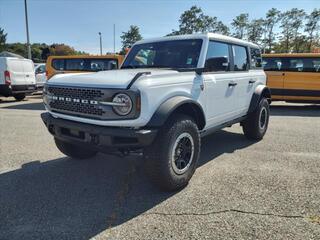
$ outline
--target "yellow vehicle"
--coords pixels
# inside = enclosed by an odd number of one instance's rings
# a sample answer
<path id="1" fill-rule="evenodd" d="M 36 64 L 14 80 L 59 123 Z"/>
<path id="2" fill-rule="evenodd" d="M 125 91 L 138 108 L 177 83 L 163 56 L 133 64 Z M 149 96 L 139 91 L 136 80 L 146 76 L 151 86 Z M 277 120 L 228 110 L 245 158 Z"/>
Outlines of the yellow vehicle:
<path id="1" fill-rule="evenodd" d="M 47 79 L 50 79 L 53 75 L 57 74 L 68 73 L 91 72 L 103 71 L 108 70 L 116 69 L 120 67 L 125 57 L 121 55 L 111 54 L 109 55 L 96 56 L 88 55 L 83 55 L 61 56 L 49 56 L 47 60 L 46 67 L 46 71 Z"/>
<path id="2" fill-rule="evenodd" d="M 294 54 L 265 54 L 262 56 L 264 69 L 267 75 L 267 84 L 271 91 L 272 100 L 277 100 L 297 102 L 320 102 L 320 53 L 298 53 Z"/>

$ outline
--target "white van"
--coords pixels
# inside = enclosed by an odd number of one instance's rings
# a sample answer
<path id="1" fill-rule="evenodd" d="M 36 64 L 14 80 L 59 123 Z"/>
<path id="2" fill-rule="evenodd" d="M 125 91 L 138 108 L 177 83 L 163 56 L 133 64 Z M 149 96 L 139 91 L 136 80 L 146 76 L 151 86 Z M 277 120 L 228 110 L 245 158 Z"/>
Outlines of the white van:
<path id="1" fill-rule="evenodd" d="M 25 98 L 26 94 L 31 93 L 36 91 L 36 83 L 35 76 L 34 65 L 32 61 L 28 59 L 23 59 L 8 57 L 0 57 L 0 95 L 7 97 L 12 96 L 17 100 L 20 101 Z"/>
<path id="2" fill-rule="evenodd" d="M 35 69 L 36 85 L 38 90 L 43 88 L 44 85 L 47 80 L 46 73 L 46 64 L 44 63 L 35 63 Z"/>

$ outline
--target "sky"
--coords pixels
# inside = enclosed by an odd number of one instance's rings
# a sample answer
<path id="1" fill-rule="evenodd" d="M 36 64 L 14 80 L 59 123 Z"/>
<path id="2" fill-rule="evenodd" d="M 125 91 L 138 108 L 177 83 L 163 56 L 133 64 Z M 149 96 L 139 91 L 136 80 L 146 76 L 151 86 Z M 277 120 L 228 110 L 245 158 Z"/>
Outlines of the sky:
<path id="1" fill-rule="evenodd" d="M 264 17 L 266 12 L 273 7 L 277 8 L 282 11 L 285 11 L 295 7 L 303 9 L 309 14 L 314 8 L 320 8 L 320 0 L 196 0 L 102 0 L 27 0 L 28 10 L 30 39 L 31 43 L 64 43 L 73 47 L 77 50 L 84 51 L 93 54 L 99 54 L 99 37 L 98 32 L 102 32 L 102 38 L 103 52 L 113 52 L 113 23 L 116 27 L 116 52 L 121 48 L 121 41 L 120 36 L 123 31 L 127 31 L 130 25 L 135 25 L 139 26 L 141 34 L 144 38 L 160 37 L 170 33 L 172 29 L 178 29 L 178 21 L 181 13 L 194 5 L 200 6 L 205 14 L 211 16 L 216 16 L 220 20 L 229 26 L 233 18 L 241 13 L 249 13 L 249 19 L 255 18 Z M 8 34 L 7 39 L 7 43 L 18 42 L 26 42 L 26 37 L 24 7 L 24 0 L 0 0 L 0 27 L 5 29 Z"/>

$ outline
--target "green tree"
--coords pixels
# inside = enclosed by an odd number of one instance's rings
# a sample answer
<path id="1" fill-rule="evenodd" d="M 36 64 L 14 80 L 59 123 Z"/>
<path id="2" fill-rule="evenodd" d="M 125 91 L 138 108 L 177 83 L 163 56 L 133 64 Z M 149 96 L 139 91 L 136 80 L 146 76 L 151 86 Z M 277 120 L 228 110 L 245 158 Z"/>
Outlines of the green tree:
<path id="1" fill-rule="evenodd" d="M 247 30 L 248 40 L 255 43 L 260 44 L 262 40 L 262 36 L 264 31 L 264 20 L 261 18 L 257 19 L 253 19 L 247 26 Z"/>
<path id="2" fill-rule="evenodd" d="M 196 6 L 192 6 L 189 10 L 184 11 L 181 15 L 179 21 L 179 30 L 172 30 L 172 31 L 169 35 L 180 35 L 184 34 L 203 33 L 210 32 L 223 34 L 228 35 L 229 33 L 229 28 L 220 21 L 218 21 L 217 17 L 211 17 L 207 15 L 204 14 L 201 8 Z"/>
<path id="3" fill-rule="evenodd" d="M 5 50 L 6 41 L 7 35 L 7 33 L 4 33 L 4 28 L 3 30 L 0 26 L 0 52 L 4 50 Z"/>
<path id="4" fill-rule="evenodd" d="M 284 42 L 284 47 L 285 52 L 289 52 L 292 47 L 295 52 L 299 52 L 300 50 L 299 44 L 301 35 L 300 30 L 303 25 L 303 21 L 305 17 L 305 13 L 304 10 L 294 8 L 281 14 L 281 25 L 280 27 L 282 28 L 280 40 Z"/>
<path id="5" fill-rule="evenodd" d="M 248 25 L 248 21 L 249 15 L 244 13 L 243 13 L 239 15 L 234 19 L 233 20 L 231 24 L 233 26 L 234 30 L 234 37 L 241 39 L 244 39 L 246 34 L 246 30 Z"/>
<path id="6" fill-rule="evenodd" d="M 275 35 L 274 28 L 279 21 L 280 19 L 281 12 L 275 8 L 271 8 L 266 14 L 266 17 L 264 21 L 264 44 L 268 46 L 268 52 L 271 52 L 275 39 Z"/>
<path id="7" fill-rule="evenodd" d="M 50 55 L 77 55 L 77 51 L 74 48 L 64 44 L 52 44 L 50 47 Z"/>
<path id="8" fill-rule="evenodd" d="M 122 40 L 122 51 L 123 51 L 127 48 L 129 48 L 136 42 L 142 39 L 142 36 L 141 36 L 139 27 L 132 24 L 127 32 L 122 32 L 122 34 L 120 37 Z"/>
<path id="9" fill-rule="evenodd" d="M 319 21 L 320 23 L 320 9 L 314 9 L 310 14 L 306 16 L 307 22 L 305 25 L 305 33 L 306 31 L 308 35 L 307 37 L 309 42 L 308 47 L 308 51 L 311 52 L 311 51 L 315 37 L 319 38 L 318 37 L 318 32 L 320 28 Z"/>

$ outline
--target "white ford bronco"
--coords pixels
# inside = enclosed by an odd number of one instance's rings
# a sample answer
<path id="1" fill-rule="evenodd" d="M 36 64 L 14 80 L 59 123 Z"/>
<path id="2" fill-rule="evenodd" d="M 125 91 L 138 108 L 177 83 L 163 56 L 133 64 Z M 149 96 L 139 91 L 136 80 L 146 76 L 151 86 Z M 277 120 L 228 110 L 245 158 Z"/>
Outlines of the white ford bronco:
<path id="1" fill-rule="evenodd" d="M 97 152 L 126 154 L 139 151 L 144 155 L 147 173 L 156 184 L 166 190 L 176 190 L 187 185 L 195 170 L 200 153 L 201 137 L 220 129 L 238 123 L 242 125 L 245 136 L 250 139 L 258 140 L 262 139 L 268 128 L 270 92 L 266 85 L 266 76 L 261 67 L 261 57 L 259 47 L 254 44 L 234 38 L 210 33 L 168 37 L 139 41 L 131 48 L 120 69 L 95 73 L 57 75 L 51 78 L 44 87 L 44 103 L 47 111 L 41 116 L 50 133 L 54 136 L 56 145 L 61 152 L 74 159 L 83 159 L 93 157 Z"/>

